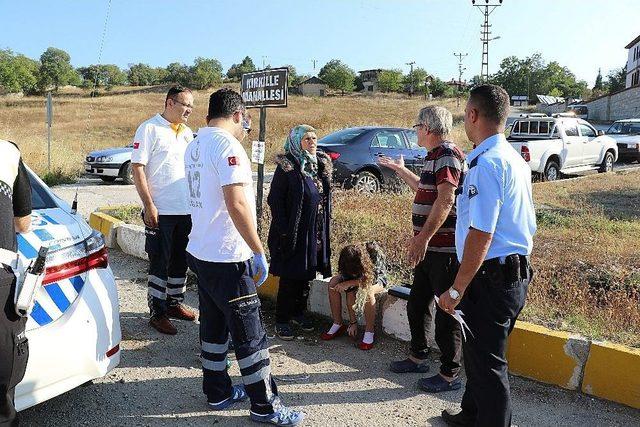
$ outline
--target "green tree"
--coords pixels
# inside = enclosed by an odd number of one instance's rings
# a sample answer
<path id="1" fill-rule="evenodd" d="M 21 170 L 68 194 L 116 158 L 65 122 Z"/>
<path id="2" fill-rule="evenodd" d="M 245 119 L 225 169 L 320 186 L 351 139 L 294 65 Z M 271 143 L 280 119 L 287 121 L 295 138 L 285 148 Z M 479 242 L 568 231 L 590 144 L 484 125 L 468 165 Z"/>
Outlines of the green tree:
<path id="1" fill-rule="evenodd" d="M 401 70 L 395 69 L 390 70 L 383 70 L 378 76 L 378 85 L 379 89 L 383 92 L 395 92 L 399 91 L 402 87 L 403 75 Z"/>
<path id="2" fill-rule="evenodd" d="M 296 68 L 292 65 L 284 65 L 284 67 L 288 68 L 289 72 L 288 73 L 288 85 L 290 89 L 298 85 L 304 81 L 305 80 L 309 78 L 309 76 L 305 75 L 298 75 Z"/>
<path id="3" fill-rule="evenodd" d="M 246 56 L 240 64 L 233 64 L 227 72 L 227 76 L 230 80 L 235 81 L 240 81 L 242 74 L 256 71 L 256 68 L 252 60 L 249 56 Z"/>
<path id="4" fill-rule="evenodd" d="M 130 85 L 135 86 L 148 86 L 153 85 L 158 83 L 157 78 L 157 71 L 153 68 L 146 64 L 140 63 L 130 65 L 127 75 L 128 80 Z"/>
<path id="5" fill-rule="evenodd" d="M 194 65 L 189 69 L 188 86 L 195 89 L 206 89 L 222 83 L 222 66 L 218 60 L 214 59 L 206 59 L 201 57 L 195 58 Z"/>
<path id="6" fill-rule="evenodd" d="M 625 66 L 611 70 L 607 76 L 606 90 L 607 89 L 609 93 L 613 93 L 622 90 L 626 87 L 626 74 L 627 76 L 626 64 Z"/>
<path id="7" fill-rule="evenodd" d="M 29 94 L 34 93 L 37 88 L 37 75 L 39 66 L 38 62 L 20 54 L 16 55 L 10 50 L 4 50 L 0 49 L 0 93 L 10 93 L 23 92 Z"/>
<path id="8" fill-rule="evenodd" d="M 167 74 L 164 80 L 165 83 L 179 84 L 181 85 L 188 86 L 190 81 L 190 71 L 189 66 L 176 62 L 169 64 L 166 68 Z"/>
<path id="9" fill-rule="evenodd" d="M 57 91 L 60 86 L 71 84 L 81 84 L 81 79 L 71 64 L 69 54 L 63 50 L 50 47 L 40 56 L 40 66 L 38 76 L 38 88 L 43 92 L 49 90 Z"/>
<path id="10" fill-rule="evenodd" d="M 456 95 L 456 90 L 445 82 L 440 79 L 436 77 L 431 80 L 429 87 L 429 92 L 435 97 L 452 97 Z"/>
<path id="11" fill-rule="evenodd" d="M 411 72 L 406 75 L 403 80 L 404 89 L 409 93 L 411 90 L 412 85 L 414 93 L 424 93 L 426 86 L 426 79 L 429 75 L 427 71 L 421 67 L 417 67 Z"/>
<path id="12" fill-rule="evenodd" d="M 339 60 L 333 59 L 323 66 L 318 76 L 327 83 L 329 87 L 336 90 L 340 90 L 343 96 L 346 92 L 352 92 L 355 88 L 355 72 L 345 64 Z"/>
<path id="13" fill-rule="evenodd" d="M 94 65 L 96 64 L 86 67 L 82 67 L 77 70 L 83 79 L 82 85 L 87 88 L 98 87 L 106 87 L 108 90 L 114 86 L 127 84 L 127 75 L 117 66 L 112 64 L 100 65 Z"/>
<path id="14" fill-rule="evenodd" d="M 597 77 L 596 78 L 593 88 L 594 91 L 601 91 L 603 88 L 603 80 L 601 72 L 601 69 L 599 68 Z"/>

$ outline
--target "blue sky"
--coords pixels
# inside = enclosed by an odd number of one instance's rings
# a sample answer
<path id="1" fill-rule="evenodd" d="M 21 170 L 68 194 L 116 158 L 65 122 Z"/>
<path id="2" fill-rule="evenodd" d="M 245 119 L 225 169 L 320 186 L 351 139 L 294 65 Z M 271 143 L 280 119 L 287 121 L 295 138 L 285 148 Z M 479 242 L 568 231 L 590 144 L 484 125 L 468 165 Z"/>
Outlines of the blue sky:
<path id="1" fill-rule="evenodd" d="M 316 71 L 331 58 L 341 59 L 357 71 L 372 68 L 400 68 L 406 72 L 410 61 L 443 79 L 457 78 L 457 61 L 453 52 L 467 53 L 464 77 L 468 79 L 480 72 L 482 46 L 480 40 L 481 13 L 471 6 L 471 0 L 187 0 L 111 0 L 110 16 L 100 63 L 114 63 L 125 69 L 129 63 L 143 62 L 155 66 L 165 66 L 172 62 L 192 63 L 195 57 L 213 57 L 219 60 L 225 69 L 249 55 L 260 69 L 264 56 L 267 64 L 274 66 L 293 64 L 300 73 L 314 74 L 312 59 L 318 60 Z M 502 37 L 490 44 L 490 72 L 495 72 L 501 59 L 510 55 L 525 57 L 539 50 L 547 61 L 555 60 L 568 67 L 580 78 L 592 84 L 600 66 L 605 73 L 626 63 L 627 52 L 623 47 L 640 34 L 640 5 L 638 0 L 505 0 L 491 17 L 493 35 Z M 97 63 L 109 0 L 38 0 L 30 1 L 0 0 L 0 14 L 3 18 L 0 46 L 36 59 L 49 45 L 67 50 L 75 67 Z"/>

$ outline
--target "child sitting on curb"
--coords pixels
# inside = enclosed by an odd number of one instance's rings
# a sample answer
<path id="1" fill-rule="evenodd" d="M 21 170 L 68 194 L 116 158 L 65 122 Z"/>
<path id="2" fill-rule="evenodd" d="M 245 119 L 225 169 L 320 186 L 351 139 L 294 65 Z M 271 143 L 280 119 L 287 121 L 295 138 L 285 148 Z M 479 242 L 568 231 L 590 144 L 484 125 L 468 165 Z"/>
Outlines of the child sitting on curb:
<path id="1" fill-rule="evenodd" d="M 364 245 L 348 245 L 341 250 L 338 263 L 338 274 L 330 279 L 328 295 L 332 313 L 333 323 L 329 330 L 321 335 L 322 340 L 331 340 L 347 331 L 349 336 L 354 337 L 358 334 L 357 316 L 364 311 L 365 325 L 365 330 L 363 338 L 358 347 L 363 350 L 369 350 L 373 347 L 376 310 L 375 303 L 375 295 L 382 292 L 387 284 L 385 259 L 381 249 L 376 242 L 368 242 Z M 343 324 L 342 315 L 342 300 L 341 291 L 346 294 L 347 307 L 350 321 L 348 328 Z"/>

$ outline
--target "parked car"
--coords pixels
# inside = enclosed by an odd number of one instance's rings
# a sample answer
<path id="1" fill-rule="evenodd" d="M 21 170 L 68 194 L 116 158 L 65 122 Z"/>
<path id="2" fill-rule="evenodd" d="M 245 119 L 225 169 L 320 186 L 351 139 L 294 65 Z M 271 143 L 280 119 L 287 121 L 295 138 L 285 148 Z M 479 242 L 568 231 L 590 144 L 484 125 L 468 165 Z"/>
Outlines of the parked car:
<path id="1" fill-rule="evenodd" d="M 597 130 L 586 121 L 578 118 L 561 115 L 555 115 L 551 117 L 533 117 L 521 118 L 514 121 L 507 139 L 528 163 L 534 173 L 541 175 L 543 179 L 550 181 L 556 180 L 564 173 L 574 173 L 597 169 L 600 172 L 610 172 L 618 156 L 618 148 L 614 139 Z"/>
<path id="2" fill-rule="evenodd" d="M 15 389 L 15 404 L 19 411 L 57 396 L 93 379 L 104 376 L 119 364 L 121 335 L 117 289 L 114 276 L 109 266 L 107 250 L 102 235 L 94 230 L 63 201 L 54 195 L 46 185 L 32 171 L 28 170 L 32 191 L 33 212 L 31 216 L 32 232 L 18 235 L 18 251 L 27 258 L 34 259 L 41 245 L 47 245 L 49 249 L 43 285 L 36 294 L 35 305 L 27 321 L 26 334 L 29 344 L 29 357 L 25 376 Z"/>
<path id="3" fill-rule="evenodd" d="M 605 133 L 617 142 L 619 156 L 621 160 L 630 161 L 636 160 L 640 162 L 640 118 L 633 119 L 619 120 L 614 122 Z"/>
<path id="4" fill-rule="evenodd" d="M 133 144 L 125 147 L 93 151 L 88 154 L 85 159 L 85 171 L 87 175 L 96 176 L 107 182 L 112 182 L 121 177 L 125 184 L 133 184 L 133 179 L 131 163 L 131 154 L 133 150 Z"/>
<path id="5" fill-rule="evenodd" d="M 370 192 L 377 192 L 384 186 L 394 181 L 395 173 L 387 168 L 380 167 L 377 163 L 377 157 L 381 155 L 397 158 L 404 156 L 405 165 L 418 175 L 424 164 L 424 160 L 427 154 L 427 149 L 418 146 L 416 131 L 409 129 L 390 127 L 355 127 L 344 129 L 330 134 L 318 140 L 318 147 L 327 153 L 333 162 L 334 170 L 334 182 L 342 184 L 347 188 L 353 188 L 359 191 Z"/>
<path id="6" fill-rule="evenodd" d="M 588 108 L 586 105 L 580 104 L 575 104 L 573 105 L 569 105 L 567 111 L 568 113 L 572 113 L 575 117 L 586 120 L 588 119 Z"/>

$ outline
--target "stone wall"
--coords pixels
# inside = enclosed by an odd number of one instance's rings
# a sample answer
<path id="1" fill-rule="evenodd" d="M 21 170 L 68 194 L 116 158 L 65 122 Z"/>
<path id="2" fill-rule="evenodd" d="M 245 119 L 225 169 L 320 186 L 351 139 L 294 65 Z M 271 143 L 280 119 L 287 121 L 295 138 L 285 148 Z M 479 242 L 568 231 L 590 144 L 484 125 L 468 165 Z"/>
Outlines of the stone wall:
<path id="1" fill-rule="evenodd" d="M 636 86 L 610 95 L 601 97 L 586 103 L 589 110 L 588 120 L 607 121 L 612 121 L 640 117 L 640 86 Z"/>

